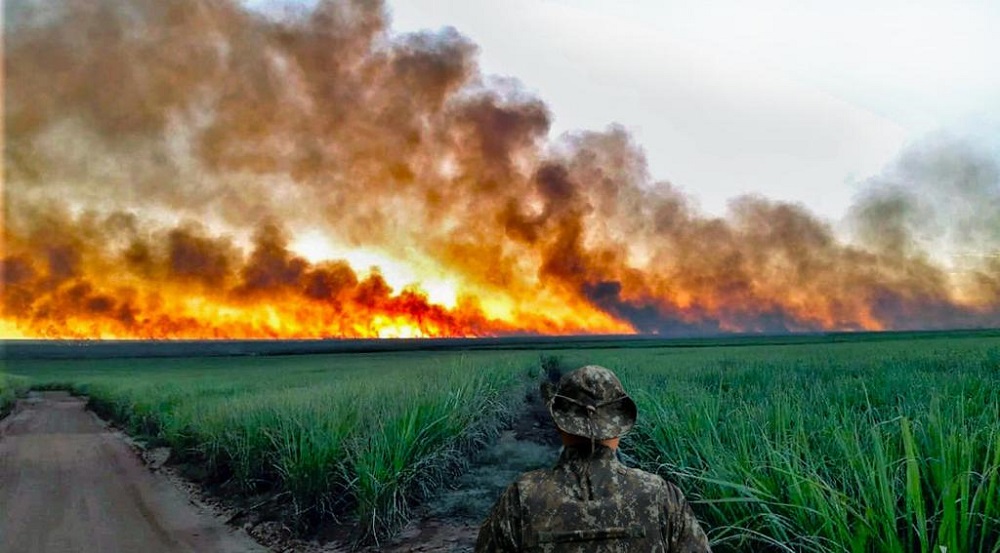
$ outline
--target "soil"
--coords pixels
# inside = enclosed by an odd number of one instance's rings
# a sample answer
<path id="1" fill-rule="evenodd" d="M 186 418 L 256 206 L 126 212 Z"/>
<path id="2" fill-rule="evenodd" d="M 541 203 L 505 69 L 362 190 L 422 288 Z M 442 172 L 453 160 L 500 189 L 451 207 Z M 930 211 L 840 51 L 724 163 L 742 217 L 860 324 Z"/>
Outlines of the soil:
<path id="1" fill-rule="evenodd" d="M 520 441 L 529 442 L 559 448 L 561 444 L 561 439 L 553 424 L 550 412 L 542 399 L 540 390 L 534 390 L 526 394 L 524 409 L 520 415 L 513 423 L 511 429 L 514 433 L 514 438 Z"/>
<path id="2" fill-rule="evenodd" d="M 502 490 L 523 471 L 552 465 L 558 455 L 559 439 L 538 391 L 526 394 L 524 409 L 496 441 L 473 456 L 466 470 L 446 489 L 417 509 L 414 520 L 392 539 L 353 551 L 343 537 L 349 533 L 333 527 L 312 540 L 297 538 L 291 529 L 263 513 L 268 509 L 253 509 L 213 495 L 179 474 L 188 472 L 182 466 L 171 465 L 169 448 L 145 449 L 86 409 L 86 398 L 71 397 L 67 392 L 32 392 L 28 399 L 19 401 L 12 414 L 0 422 L 0 551 L 36 552 L 49 551 L 142 551 L 146 553 L 204 551 L 220 552 L 385 553 L 465 553 L 473 551 L 479 525 Z"/>
<path id="3" fill-rule="evenodd" d="M 0 422 L 0 550 L 23 553 L 62 551 L 101 552 L 185 553 L 208 551 L 227 553 L 267 551 L 240 531 L 229 528 L 216 515 L 199 505 L 165 476 L 149 470 L 123 438 L 85 408 L 86 400 L 61 392 L 41 392 L 19 401 L 12 415 Z"/>

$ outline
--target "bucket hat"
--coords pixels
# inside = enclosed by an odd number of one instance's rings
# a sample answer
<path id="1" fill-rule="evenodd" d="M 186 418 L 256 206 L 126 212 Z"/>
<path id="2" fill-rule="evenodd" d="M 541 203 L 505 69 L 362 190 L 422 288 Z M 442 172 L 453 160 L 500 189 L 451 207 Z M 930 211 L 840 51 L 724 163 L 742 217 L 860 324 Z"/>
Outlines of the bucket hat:
<path id="1" fill-rule="evenodd" d="M 611 370 L 595 365 L 587 365 L 562 376 L 554 393 L 549 402 L 549 411 L 557 427 L 567 433 L 596 440 L 602 440 L 621 436 L 630 430 L 637 420 L 637 408 L 634 402 L 625 392 L 617 376 Z"/>

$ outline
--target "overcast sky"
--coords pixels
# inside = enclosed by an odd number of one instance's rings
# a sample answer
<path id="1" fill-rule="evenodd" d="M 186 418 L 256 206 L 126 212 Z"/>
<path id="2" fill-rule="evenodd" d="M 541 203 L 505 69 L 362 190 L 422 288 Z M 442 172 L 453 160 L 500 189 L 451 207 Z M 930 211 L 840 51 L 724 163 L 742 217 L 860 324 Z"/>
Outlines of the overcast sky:
<path id="1" fill-rule="evenodd" d="M 672 181 L 697 199 L 706 211 L 722 214 L 727 200 L 745 192 L 801 203 L 832 221 L 841 218 L 863 181 L 885 165 L 907 144 L 937 131 L 1000 146 L 1000 15 L 1000 1 L 898 1 L 844 0 L 832 2 L 778 0 L 681 2 L 658 0 L 507 0 L 492 2 L 457 0 L 404 0 L 390 2 L 396 32 L 453 26 L 478 44 L 484 73 L 516 78 L 548 104 L 555 117 L 553 135 L 577 129 L 602 129 L 614 121 L 630 129 L 647 154 L 653 177 Z"/>

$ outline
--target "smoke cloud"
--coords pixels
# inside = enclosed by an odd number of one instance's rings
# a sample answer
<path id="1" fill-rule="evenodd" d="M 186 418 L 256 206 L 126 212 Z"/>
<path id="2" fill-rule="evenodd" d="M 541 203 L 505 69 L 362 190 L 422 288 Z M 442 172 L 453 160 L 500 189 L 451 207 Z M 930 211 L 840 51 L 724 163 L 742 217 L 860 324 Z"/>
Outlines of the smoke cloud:
<path id="1" fill-rule="evenodd" d="M 802 207 L 754 196 L 734 199 L 727 218 L 704 216 L 679 189 L 650 177 L 641 148 L 619 127 L 549 139 L 550 112 L 515 82 L 484 77 L 476 64 L 477 46 L 453 29 L 401 35 L 391 34 L 385 6 L 373 1 L 319 2 L 315 7 L 266 16 L 228 0 L 63 0 L 4 3 L 5 94 L 3 328 L 8 335 L 60 337 L 297 337 L 639 332 L 678 335 L 714 333 L 1000 326 L 1000 170 L 996 160 L 957 140 L 935 137 L 913 148 L 871 181 L 849 215 L 854 239 L 848 241 Z M 383 275 L 340 259 L 308 260 L 290 246 L 304 232 L 318 232 L 349 249 L 375 249 L 411 267 L 431 265 L 454 281 L 454 304 L 434 303 L 422 287 L 427 276 L 415 268 L 406 288 L 393 289 Z"/>

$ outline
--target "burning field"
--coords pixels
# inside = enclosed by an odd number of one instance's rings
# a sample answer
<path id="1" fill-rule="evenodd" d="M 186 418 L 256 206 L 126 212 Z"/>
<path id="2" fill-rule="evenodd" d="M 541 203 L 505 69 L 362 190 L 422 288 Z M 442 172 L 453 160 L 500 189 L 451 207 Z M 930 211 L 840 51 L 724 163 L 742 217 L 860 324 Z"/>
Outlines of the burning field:
<path id="1" fill-rule="evenodd" d="M 680 187 L 651 177 L 641 149 L 621 127 L 549 139 L 550 109 L 513 80 L 482 75 L 476 64 L 477 47 L 453 29 L 402 35 L 391 33 L 386 8 L 377 2 L 320 2 L 316 8 L 266 16 L 229 1 L 71 0 L 5 3 L 5 130 L 1 333 L 7 337 L 90 338 L 263 338 L 469 336 L 530 334 L 649 333 L 672 335 L 1000 326 L 1000 170 L 995 160 L 968 144 L 939 137 L 914 146 L 867 184 L 841 229 L 795 205 L 758 197 L 736 198 L 725 218 L 706 216 Z"/>

